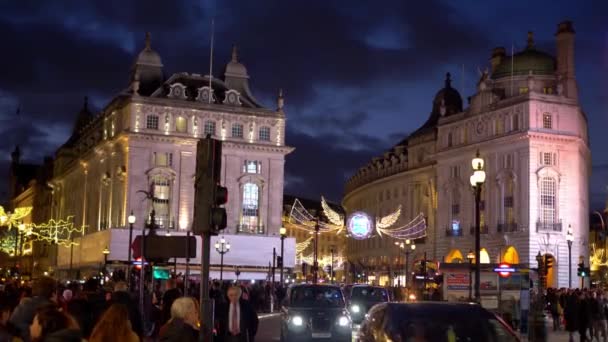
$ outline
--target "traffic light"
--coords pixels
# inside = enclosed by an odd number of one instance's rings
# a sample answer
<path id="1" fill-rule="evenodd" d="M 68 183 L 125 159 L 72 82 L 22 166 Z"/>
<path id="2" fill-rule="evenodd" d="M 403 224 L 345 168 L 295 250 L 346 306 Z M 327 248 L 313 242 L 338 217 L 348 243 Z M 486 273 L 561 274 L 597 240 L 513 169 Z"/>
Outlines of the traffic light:
<path id="1" fill-rule="evenodd" d="M 207 135 L 205 139 L 200 139 L 197 145 L 197 152 L 195 182 L 195 201 L 192 228 L 194 234 L 201 234 L 208 233 L 211 235 L 218 235 L 220 230 L 225 229 L 227 224 L 226 210 L 222 206 L 228 201 L 228 192 L 227 188 L 220 185 L 221 171 L 222 142 Z"/>
<path id="2" fill-rule="evenodd" d="M 277 256 L 276 259 L 276 264 L 277 268 L 283 268 L 283 258 L 281 256 Z"/>
<path id="3" fill-rule="evenodd" d="M 578 264 L 577 275 L 580 277 L 585 277 L 585 268 L 584 263 L 580 263 Z"/>
<path id="4" fill-rule="evenodd" d="M 547 254 L 543 257 L 545 257 L 545 267 L 544 272 L 545 270 L 545 275 L 548 274 L 549 269 L 550 269 L 553 267 L 554 263 L 554 257 L 551 255 L 547 255 Z"/>

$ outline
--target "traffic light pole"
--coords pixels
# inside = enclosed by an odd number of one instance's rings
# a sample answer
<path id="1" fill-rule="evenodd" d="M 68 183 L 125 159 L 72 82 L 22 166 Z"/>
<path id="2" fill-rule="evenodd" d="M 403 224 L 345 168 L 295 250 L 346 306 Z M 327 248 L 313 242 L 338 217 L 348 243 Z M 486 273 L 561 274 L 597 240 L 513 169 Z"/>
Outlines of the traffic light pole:
<path id="1" fill-rule="evenodd" d="M 200 321 L 202 323 L 201 332 L 199 336 L 199 342 L 212 341 L 213 337 L 212 330 L 213 332 L 214 312 L 214 301 L 209 296 L 210 289 L 209 288 L 209 275 L 211 239 L 211 232 L 208 231 L 202 234 L 201 262 L 200 271 L 201 275 L 200 280 L 201 284 L 199 298 L 202 306 L 200 314 L 201 314 Z"/>

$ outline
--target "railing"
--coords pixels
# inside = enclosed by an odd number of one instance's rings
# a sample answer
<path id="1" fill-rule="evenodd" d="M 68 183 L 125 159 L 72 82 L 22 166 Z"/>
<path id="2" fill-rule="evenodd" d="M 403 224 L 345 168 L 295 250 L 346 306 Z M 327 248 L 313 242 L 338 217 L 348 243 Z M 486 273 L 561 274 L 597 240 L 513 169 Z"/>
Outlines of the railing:
<path id="1" fill-rule="evenodd" d="M 457 229 L 447 228 L 446 231 L 446 236 L 448 237 L 463 236 L 463 232 L 462 229 Z"/>
<path id="2" fill-rule="evenodd" d="M 561 232 L 562 230 L 562 222 L 545 222 L 537 221 L 536 224 L 537 232 L 549 232 L 553 231 L 554 232 Z"/>
<path id="3" fill-rule="evenodd" d="M 519 231 L 519 226 L 517 223 L 513 222 L 509 223 L 498 223 L 497 226 L 497 232 L 515 232 Z"/>
<path id="4" fill-rule="evenodd" d="M 267 231 L 265 231 L 265 226 L 263 225 L 256 225 L 241 224 L 237 225 L 237 233 L 261 234 L 263 234 Z"/>
<path id="5" fill-rule="evenodd" d="M 487 225 L 484 225 L 480 226 L 480 234 L 488 234 L 489 230 Z M 473 235 L 475 234 L 475 226 L 471 226 L 470 229 L 470 234 Z"/>

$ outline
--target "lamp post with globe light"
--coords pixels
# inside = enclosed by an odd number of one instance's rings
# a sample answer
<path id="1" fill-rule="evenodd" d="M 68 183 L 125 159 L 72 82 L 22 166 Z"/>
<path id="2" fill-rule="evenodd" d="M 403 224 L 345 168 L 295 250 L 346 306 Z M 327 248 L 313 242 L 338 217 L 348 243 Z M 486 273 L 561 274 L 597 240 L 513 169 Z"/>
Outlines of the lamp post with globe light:
<path id="1" fill-rule="evenodd" d="M 216 250 L 220 255 L 220 284 L 223 280 L 223 274 L 224 254 L 225 254 L 229 252 L 231 247 L 229 242 L 226 241 L 224 237 L 223 236 L 220 240 L 216 242 L 214 246 Z"/>
<path id="2" fill-rule="evenodd" d="M 472 250 L 469 250 L 466 257 L 467 257 L 469 264 L 469 294 L 468 296 L 470 302 L 472 299 L 472 263 L 475 258 L 475 255 Z"/>
<path id="3" fill-rule="evenodd" d="M 475 158 L 472 159 L 472 163 L 473 173 L 470 177 L 470 183 L 474 191 L 475 199 L 475 277 L 475 301 L 479 303 L 480 301 L 480 271 L 481 273 L 480 264 L 480 206 L 482 189 L 486 176 L 484 169 L 484 161 L 480 156 L 479 151 L 477 151 Z"/>
<path id="4" fill-rule="evenodd" d="M 284 241 L 286 237 L 287 233 L 286 228 L 282 227 L 281 227 L 279 231 L 280 235 L 281 243 L 280 255 L 281 259 L 280 272 L 280 283 L 282 287 L 285 284 L 283 283 L 284 277 L 284 266 L 283 268 L 284 260 Z"/>
<path id="5" fill-rule="evenodd" d="M 571 264 L 572 258 L 571 254 L 573 241 L 574 240 L 573 231 L 570 224 L 569 224 L 566 235 L 566 239 L 568 247 L 568 263 L 569 269 L 568 273 L 569 287 L 570 289 L 572 286 L 572 278 L 571 274 L 572 266 Z"/>
<path id="6" fill-rule="evenodd" d="M 128 255 L 127 272 L 127 283 L 130 289 L 131 281 L 131 274 L 132 252 L 132 238 L 133 228 L 136 221 L 136 217 L 133 213 L 133 211 L 132 210 L 129 216 L 128 215 L 129 231 Z"/>
<path id="7" fill-rule="evenodd" d="M 405 256 L 405 260 L 404 264 L 405 268 L 404 285 L 407 289 L 408 286 L 409 266 L 409 256 L 411 252 L 415 251 L 416 247 L 416 246 L 411 240 L 407 239 L 406 238 L 405 242 L 395 242 L 396 245 L 404 252 Z"/>

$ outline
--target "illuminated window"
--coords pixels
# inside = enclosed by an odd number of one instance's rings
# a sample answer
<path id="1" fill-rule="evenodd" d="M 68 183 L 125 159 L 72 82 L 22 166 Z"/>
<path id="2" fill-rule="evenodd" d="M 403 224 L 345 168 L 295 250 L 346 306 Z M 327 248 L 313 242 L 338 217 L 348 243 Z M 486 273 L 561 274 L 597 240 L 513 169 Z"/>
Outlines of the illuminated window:
<path id="1" fill-rule="evenodd" d="M 152 207 L 155 212 L 156 225 L 160 228 L 173 228 L 170 222 L 170 205 L 171 183 L 170 179 L 161 175 L 157 175 L 152 178 Z"/>
<path id="2" fill-rule="evenodd" d="M 520 87 L 519 90 L 519 94 L 527 94 L 529 91 L 528 87 Z"/>
<path id="3" fill-rule="evenodd" d="M 553 88 L 551 87 L 544 87 L 543 89 L 543 93 L 546 94 L 553 94 Z"/>
<path id="4" fill-rule="evenodd" d="M 243 169 L 243 173 L 258 174 L 262 173 L 261 172 L 261 161 L 255 161 L 247 160 L 244 162 Z"/>
<path id="5" fill-rule="evenodd" d="M 504 132 L 504 118 L 500 117 L 496 119 L 495 124 L 495 128 L 496 134 L 503 134 Z"/>
<path id="6" fill-rule="evenodd" d="M 158 130 L 159 126 L 159 117 L 156 115 L 148 115 L 146 119 L 146 127 L 147 129 L 151 129 Z"/>
<path id="7" fill-rule="evenodd" d="M 270 141 L 270 127 L 260 127 L 259 132 L 259 140 L 262 141 Z"/>
<path id="8" fill-rule="evenodd" d="M 548 177 L 543 177 L 540 182 L 540 218 L 541 222 L 546 223 L 556 223 L 556 183 L 555 179 Z"/>
<path id="9" fill-rule="evenodd" d="M 212 136 L 215 136 L 216 134 L 216 123 L 213 121 L 205 121 L 204 126 L 204 134 L 205 136 L 209 134 Z"/>
<path id="10" fill-rule="evenodd" d="M 180 116 L 179 115 L 176 119 L 175 125 L 176 127 L 176 131 L 179 133 L 186 133 L 187 131 L 187 121 L 184 117 Z"/>
<path id="11" fill-rule="evenodd" d="M 241 224 L 239 227 L 239 232 L 256 233 L 260 234 L 264 233 L 264 229 L 259 223 L 259 188 L 257 184 L 253 183 L 245 183 L 243 187 L 242 213 Z"/>
<path id="12" fill-rule="evenodd" d="M 543 115 L 543 128 L 548 129 L 552 129 L 552 118 L 551 114 L 545 113 Z"/>
<path id="13" fill-rule="evenodd" d="M 505 185 L 503 202 L 504 210 L 504 223 L 508 224 L 512 224 L 515 222 L 514 211 L 514 184 L 513 179 L 509 178 L 506 181 Z"/>
<path id="14" fill-rule="evenodd" d="M 157 166 L 166 167 L 171 167 L 172 165 L 172 153 L 160 153 L 154 152 L 153 155 L 153 165 Z"/>
<path id="15" fill-rule="evenodd" d="M 232 137 L 235 138 L 243 138 L 243 125 L 238 123 L 236 123 L 232 125 Z"/>

